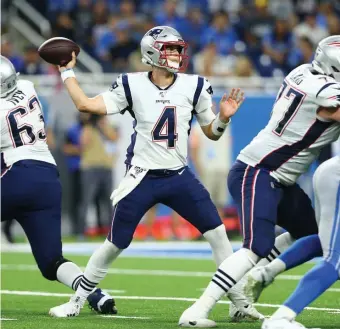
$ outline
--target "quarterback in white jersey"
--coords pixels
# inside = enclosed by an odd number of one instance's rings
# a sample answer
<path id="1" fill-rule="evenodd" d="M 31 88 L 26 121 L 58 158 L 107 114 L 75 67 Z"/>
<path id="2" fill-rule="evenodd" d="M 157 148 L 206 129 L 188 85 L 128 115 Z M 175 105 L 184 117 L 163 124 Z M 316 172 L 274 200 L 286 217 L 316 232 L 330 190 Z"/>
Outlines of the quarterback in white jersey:
<path id="1" fill-rule="evenodd" d="M 165 26 L 158 26 L 148 31 L 141 41 L 142 62 L 152 66 L 151 72 L 121 74 L 109 90 L 93 98 L 88 98 L 79 86 L 72 69 L 77 61 L 73 53 L 73 60 L 64 68 L 60 68 L 62 78 L 68 91 L 78 110 L 102 115 L 129 112 L 134 120 L 134 131 L 126 157 L 127 172 L 119 187 L 112 194 L 114 212 L 111 229 L 105 242 L 91 257 L 85 271 L 84 278 L 86 289 L 80 286 L 69 302 L 51 309 L 50 314 L 57 317 L 65 317 L 71 314 L 78 315 L 88 294 L 106 274 L 112 262 L 131 242 L 136 227 L 143 216 L 151 207 L 158 203 L 162 203 L 173 209 L 197 228 L 210 243 L 217 266 L 233 252 L 225 232 L 225 228 L 207 191 L 187 167 L 187 152 L 191 121 L 194 114 L 207 137 L 216 140 L 220 138 L 229 122 L 231 116 L 235 114 L 243 100 L 243 93 L 233 89 L 229 96 L 224 95 L 220 103 L 220 111 L 216 116 L 212 109 L 212 88 L 208 81 L 200 76 L 177 73 L 185 68 L 188 60 L 186 43 L 175 29 Z M 247 300 L 243 299 L 236 293 L 231 292 L 229 297 L 236 300 L 240 310 L 253 311 Z M 253 317 L 262 317 L 257 312 Z"/>
<path id="2" fill-rule="evenodd" d="M 47 147 L 42 108 L 32 82 L 25 80 L 17 80 L 17 74 L 11 62 L 5 57 L 1 55 L 0 70 L 1 86 L 0 113 L 1 135 L 1 221 L 16 219 L 22 227 L 28 239 L 38 266 L 43 276 L 49 280 L 56 280 L 73 289 L 78 287 L 83 274 L 79 267 L 69 260 L 64 258 L 62 253 L 61 232 L 61 187 L 58 171 L 54 159 Z M 98 289 L 87 298 L 91 307 L 100 313 L 117 313 L 113 298 Z"/>
<path id="3" fill-rule="evenodd" d="M 340 73 L 340 36 L 333 36 L 320 41 L 313 63 L 301 66 L 292 71 L 285 79 L 280 89 L 268 124 L 239 155 L 228 176 L 228 188 L 237 205 L 243 234 L 243 247 L 222 263 L 205 292 L 195 304 L 183 313 L 180 322 L 195 322 L 206 321 L 210 311 L 217 301 L 237 282 L 264 257 L 262 265 L 273 260 L 288 247 L 290 243 L 283 243 L 281 247 L 273 247 L 275 238 L 275 224 L 285 228 L 288 232 L 283 235 L 283 241 L 288 239 L 291 243 L 295 239 L 319 233 L 313 208 L 310 199 L 296 183 L 297 178 L 307 170 L 312 162 L 318 155 L 322 147 L 336 140 L 340 133 Z"/>

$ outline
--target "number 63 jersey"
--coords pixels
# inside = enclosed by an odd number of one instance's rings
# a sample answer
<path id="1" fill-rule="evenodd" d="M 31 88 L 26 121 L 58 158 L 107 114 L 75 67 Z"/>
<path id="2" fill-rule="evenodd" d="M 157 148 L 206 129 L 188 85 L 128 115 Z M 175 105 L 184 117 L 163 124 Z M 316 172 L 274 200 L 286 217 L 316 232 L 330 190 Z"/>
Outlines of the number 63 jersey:
<path id="1" fill-rule="evenodd" d="M 251 166 L 268 170 L 274 178 L 286 185 L 293 185 L 299 176 L 307 171 L 310 165 L 317 157 L 323 147 L 338 139 L 340 132 L 340 123 L 332 121 L 328 121 L 318 116 L 318 110 L 323 107 L 340 107 L 340 84 L 333 78 L 315 72 L 309 63 L 298 67 L 287 75 L 279 91 L 274 105 L 269 123 L 252 141 L 248 146 L 243 149 L 238 157 L 239 160 Z"/>
<path id="2" fill-rule="evenodd" d="M 18 80 L 16 91 L 5 98 L 1 98 L 0 116 L 1 122 L 1 168 L 3 172 L 4 167 L 9 167 L 17 161 L 28 159 L 42 161 L 54 164 L 56 163 L 48 148 L 46 141 L 46 136 L 44 126 L 44 122 L 41 105 L 32 82 L 25 80 Z"/>
<path id="3" fill-rule="evenodd" d="M 134 119 L 133 127 L 135 131 L 131 137 L 131 143 L 127 150 L 126 164 L 138 166 L 147 169 L 179 169 L 187 164 L 188 137 L 194 114 L 201 126 L 209 125 L 215 117 L 212 110 L 212 89 L 209 82 L 205 79 L 196 75 L 175 74 L 173 83 L 164 90 L 152 83 L 150 71 L 140 73 L 131 73 L 120 75 L 109 91 L 102 93 L 108 114 L 129 112 Z"/>

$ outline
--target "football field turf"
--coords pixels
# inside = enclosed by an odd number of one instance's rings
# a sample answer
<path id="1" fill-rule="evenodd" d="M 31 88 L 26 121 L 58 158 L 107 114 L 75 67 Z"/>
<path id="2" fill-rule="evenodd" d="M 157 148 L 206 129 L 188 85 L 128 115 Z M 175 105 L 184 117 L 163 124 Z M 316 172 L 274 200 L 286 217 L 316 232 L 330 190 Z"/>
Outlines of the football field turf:
<path id="1" fill-rule="evenodd" d="M 69 299 L 70 290 L 58 283 L 45 280 L 40 274 L 31 255 L 27 253 L 2 253 L 1 286 L 1 326 L 5 329 L 19 328 L 24 329 L 62 328 L 73 329 L 108 328 L 119 329 L 136 328 L 159 329 L 176 328 L 179 317 L 183 311 L 201 294 L 202 288 L 206 287 L 214 270 L 213 260 L 157 258 L 138 258 L 124 257 L 117 260 L 111 268 L 110 272 L 100 286 L 110 292 L 116 299 L 119 316 L 101 316 L 89 310 L 87 304 L 77 318 L 58 319 L 48 317 L 49 308 L 65 302 Z M 306 310 L 297 319 L 309 328 L 340 328 L 340 283 L 336 283 L 330 290 L 312 304 L 310 310 Z M 297 285 L 299 279 L 313 264 L 308 264 L 286 273 L 277 279 L 273 285 L 266 290 L 259 300 L 258 310 L 266 315 L 272 314 L 278 305 L 282 303 Z M 227 300 L 223 300 L 213 311 L 210 318 L 216 320 L 219 328 L 249 329 L 260 328 L 261 324 L 257 322 L 230 323 L 228 317 L 228 309 Z M 76 262 L 81 266 L 85 266 L 89 256 L 72 256 L 64 255 Z"/>

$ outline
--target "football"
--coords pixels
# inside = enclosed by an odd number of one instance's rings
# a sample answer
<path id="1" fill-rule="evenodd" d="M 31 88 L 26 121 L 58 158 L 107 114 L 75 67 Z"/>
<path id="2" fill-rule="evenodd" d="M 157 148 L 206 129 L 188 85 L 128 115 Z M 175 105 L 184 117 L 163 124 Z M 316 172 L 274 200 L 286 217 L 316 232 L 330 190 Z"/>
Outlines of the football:
<path id="1" fill-rule="evenodd" d="M 41 58 L 47 62 L 51 64 L 57 65 L 64 66 L 72 60 L 72 52 L 74 51 L 77 57 L 81 49 L 76 43 L 69 39 L 61 37 L 56 37 L 47 40 L 39 47 L 38 52 Z"/>

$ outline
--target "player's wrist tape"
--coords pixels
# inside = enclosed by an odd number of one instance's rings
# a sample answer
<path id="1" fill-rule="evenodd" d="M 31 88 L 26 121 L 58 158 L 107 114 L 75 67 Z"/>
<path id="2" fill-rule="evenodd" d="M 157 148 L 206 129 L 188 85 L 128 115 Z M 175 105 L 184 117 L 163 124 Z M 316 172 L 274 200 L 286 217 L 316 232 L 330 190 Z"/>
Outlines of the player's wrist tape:
<path id="1" fill-rule="evenodd" d="M 231 120 L 229 117 L 229 120 L 226 122 L 222 122 L 220 119 L 219 114 L 217 114 L 215 119 L 212 124 L 212 133 L 217 136 L 222 136 L 227 126 L 230 124 Z"/>
<path id="2" fill-rule="evenodd" d="M 74 72 L 73 69 L 67 69 L 62 72 L 61 73 L 61 77 L 63 82 L 67 81 L 65 80 L 71 77 L 75 77 L 74 78 L 76 77 Z"/>

